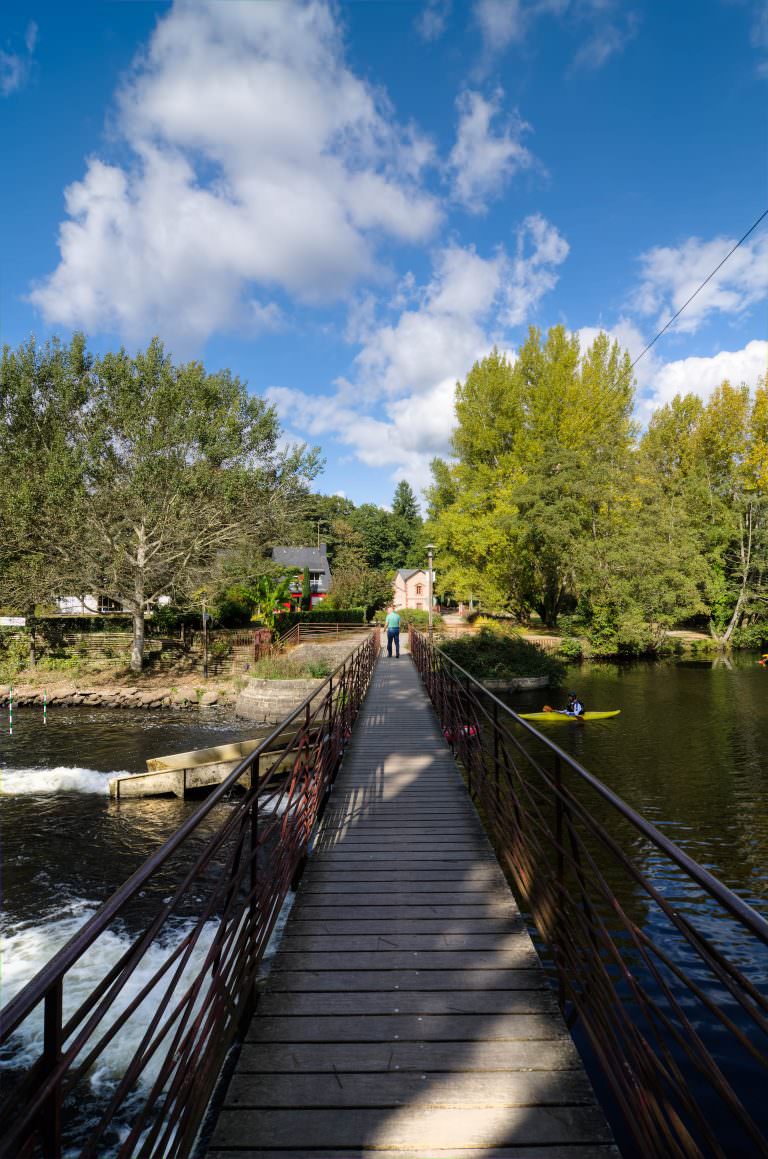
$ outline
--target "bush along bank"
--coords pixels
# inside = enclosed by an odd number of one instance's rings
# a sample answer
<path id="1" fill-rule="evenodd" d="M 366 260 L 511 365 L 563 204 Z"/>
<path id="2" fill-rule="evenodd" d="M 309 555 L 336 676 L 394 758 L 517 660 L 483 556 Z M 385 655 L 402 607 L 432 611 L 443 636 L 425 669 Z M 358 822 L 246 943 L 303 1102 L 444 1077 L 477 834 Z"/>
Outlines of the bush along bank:
<path id="1" fill-rule="evenodd" d="M 475 634 L 448 640 L 441 643 L 442 650 L 454 661 L 478 680 L 511 680 L 517 677 L 546 677 L 551 685 L 562 684 L 565 674 L 565 665 L 560 659 L 546 653 L 536 646 L 515 635 L 483 627 Z"/>

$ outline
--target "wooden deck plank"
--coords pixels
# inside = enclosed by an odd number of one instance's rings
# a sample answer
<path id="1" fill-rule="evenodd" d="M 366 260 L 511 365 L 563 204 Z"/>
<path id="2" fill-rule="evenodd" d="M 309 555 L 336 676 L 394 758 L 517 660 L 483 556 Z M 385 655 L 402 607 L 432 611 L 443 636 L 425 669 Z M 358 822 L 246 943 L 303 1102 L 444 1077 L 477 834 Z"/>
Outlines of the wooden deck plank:
<path id="1" fill-rule="evenodd" d="M 396 918 L 386 914 L 371 918 L 368 910 L 362 909 L 357 919 L 348 910 L 342 920 L 317 919 L 307 918 L 305 912 L 295 915 L 291 925 L 291 935 L 335 937 L 353 935 L 420 935 L 441 934 L 452 936 L 465 936 L 472 933 L 477 933 L 496 936 L 509 930 L 509 925 L 503 918 L 486 917 L 457 919 L 437 918 L 432 910 L 429 917 L 409 918 Z"/>
<path id="2" fill-rule="evenodd" d="M 479 902 L 474 904 L 423 904 L 418 899 L 411 904 L 384 904 L 387 894 L 376 895 L 376 902 L 361 903 L 357 901 L 346 906 L 338 905 L 331 901 L 327 904 L 306 904 L 296 908 L 293 928 L 302 928 L 316 922 L 330 923 L 342 921 L 348 924 L 350 929 L 363 923 L 384 919 L 393 924 L 388 927 L 393 930 L 408 922 L 424 921 L 428 923 L 433 920 L 448 923 L 449 927 L 456 923 L 478 922 L 499 923 L 506 921 L 506 911 L 502 905 Z M 399 911 L 397 915 L 392 913 L 393 906 Z"/>
<path id="3" fill-rule="evenodd" d="M 402 1148 L 451 1146 L 459 1136 L 464 1145 L 476 1147 L 521 1144 L 549 1145 L 576 1142 L 611 1142 L 611 1137 L 603 1115 L 597 1107 L 549 1106 L 524 1107 L 442 1108 L 417 1106 L 412 1113 L 410 1108 L 345 1108 L 342 1115 L 337 1108 L 290 1109 L 222 1109 L 216 1128 L 216 1146 L 239 1145 L 244 1136 L 254 1146 L 306 1147 L 309 1140 L 316 1147 L 346 1148 L 361 1145 Z"/>
<path id="4" fill-rule="evenodd" d="M 225 1104 L 228 1108 L 287 1107 L 400 1107 L 407 1106 L 458 1107 L 577 1105 L 590 1105 L 593 1101 L 593 1093 L 585 1075 L 578 1071 L 565 1072 L 554 1086 L 550 1073 L 507 1071 L 484 1074 L 463 1072 L 422 1078 L 414 1096 L 414 1080 L 412 1075 L 401 1072 L 391 1072 L 383 1074 L 338 1072 L 314 1074 L 237 1075 L 229 1088 Z"/>
<path id="5" fill-rule="evenodd" d="M 465 1014 L 434 1015 L 422 1014 L 356 1015 L 352 1016 L 317 1014 L 313 1016 L 260 1016 L 253 1020 L 246 1036 L 248 1042 L 316 1042 L 421 1041 L 425 1038 L 432 1042 L 531 1041 L 545 1041 L 563 1037 L 568 1033 L 560 1019 L 546 1016 L 522 1014 L 492 1016 Z"/>
<path id="6" fill-rule="evenodd" d="M 336 992 L 325 994 L 319 1004 L 316 993 L 267 991 L 259 1000 L 259 1015 L 311 1015 L 317 1013 L 319 1007 L 324 1015 L 337 1014 L 357 1015 L 364 1014 L 498 1014 L 554 1012 L 557 1008 L 554 994 L 548 989 L 529 990 L 455 991 L 411 991 L 400 993 L 394 998 L 390 992 L 367 991 L 351 992 Z"/>
<path id="7" fill-rule="evenodd" d="M 380 664 L 354 733 L 285 931 L 273 959 L 214 1131 L 209 1159 L 312 1159 L 616 1159 L 612 1139 L 522 920 L 410 660 Z"/>
<path id="8" fill-rule="evenodd" d="M 443 930 L 437 933 L 397 933 L 393 932 L 366 934 L 298 934 L 288 931 L 281 941 L 281 952 L 286 954 L 317 951 L 341 954 L 382 950 L 387 951 L 401 950 L 406 952 L 459 950 L 503 952 L 511 947 L 516 953 L 529 948 L 528 934 L 520 925 L 514 933 L 503 929 L 499 932 L 485 933 L 451 934 Z"/>
<path id="9" fill-rule="evenodd" d="M 466 971 L 453 969 L 437 970 L 408 969 L 396 971 L 383 969 L 363 971 L 344 969 L 327 971 L 298 969 L 276 972 L 269 977 L 269 992 L 315 992 L 320 994 L 332 991 L 365 991 L 380 990 L 396 995 L 402 992 L 414 990 L 448 991 L 462 988 L 466 990 L 500 990 L 543 988 L 547 985 L 539 965 L 532 969 L 485 969 Z"/>
<path id="10" fill-rule="evenodd" d="M 471 970 L 501 968 L 534 968 L 540 964 L 531 943 L 521 939 L 515 945 L 484 951 L 442 950 L 391 951 L 383 947 L 369 952 L 339 953 L 331 951 L 306 951 L 299 953 L 278 952 L 273 961 L 272 970 L 334 970 L 400 970 L 417 968 L 436 970 Z"/>
<path id="11" fill-rule="evenodd" d="M 236 1073 L 287 1073 L 348 1071 L 385 1073 L 398 1070 L 422 1073 L 462 1073 L 519 1070 L 539 1070 L 553 1074 L 562 1070 L 581 1070 L 580 1060 L 571 1039 L 547 1041 L 499 1042 L 476 1044 L 471 1051 L 457 1049 L 457 1044 L 452 1042 L 326 1043 L 243 1044 Z"/>

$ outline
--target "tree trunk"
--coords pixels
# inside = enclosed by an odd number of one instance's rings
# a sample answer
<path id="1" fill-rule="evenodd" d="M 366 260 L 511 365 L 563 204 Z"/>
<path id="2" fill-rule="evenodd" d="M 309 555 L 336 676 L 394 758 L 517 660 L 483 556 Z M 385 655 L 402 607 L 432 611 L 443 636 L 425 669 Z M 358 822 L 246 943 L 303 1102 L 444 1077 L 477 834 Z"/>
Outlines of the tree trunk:
<path id="1" fill-rule="evenodd" d="M 144 610 L 144 597 L 145 593 L 143 572 L 146 560 L 146 532 L 143 524 L 137 529 L 138 539 L 136 558 L 136 569 L 134 575 L 134 598 L 131 604 L 133 623 L 133 637 L 130 666 L 132 671 L 141 672 L 143 665 L 145 633 Z"/>
<path id="2" fill-rule="evenodd" d="M 132 610 L 133 628 L 133 636 L 130 665 L 131 670 L 135 672 L 141 672 L 143 667 L 143 663 L 145 636 L 145 624 L 144 619 L 143 608 L 140 604 L 137 609 L 135 605 Z"/>
<path id="3" fill-rule="evenodd" d="M 740 559 L 741 565 L 741 586 L 734 611 L 730 621 L 722 637 L 722 643 L 728 646 L 734 631 L 739 625 L 747 598 L 749 590 L 749 582 L 752 564 L 753 528 L 753 513 L 751 502 L 747 507 L 741 527 Z"/>

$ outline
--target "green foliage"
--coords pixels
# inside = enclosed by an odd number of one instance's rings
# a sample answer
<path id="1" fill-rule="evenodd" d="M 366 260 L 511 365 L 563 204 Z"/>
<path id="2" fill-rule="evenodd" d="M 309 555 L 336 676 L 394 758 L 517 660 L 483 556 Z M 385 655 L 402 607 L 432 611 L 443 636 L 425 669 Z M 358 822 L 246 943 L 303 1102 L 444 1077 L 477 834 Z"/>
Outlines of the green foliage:
<path id="1" fill-rule="evenodd" d="M 640 654 L 663 649 L 667 628 L 703 616 L 724 645 L 740 641 L 739 626 L 762 618 L 768 596 L 768 390 L 762 381 L 753 392 L 724 382 L 705 403 L 692 394 L 656 411 L 641 439 L 631 420 L 634 384 L 627 355 L 601 333 L 586 350 L 560 326 L 545 335 L 532 329 L 514 364 L 497 351 L 475 364 L 456 390 L 455 463 L 434 460 L 427 532 L 436 543 L 442 591 L 458 600 L 478 599 L 485 610 L 510 612 L 524 626 L 536 612 L 544 626 L 554 629 L 563 618 L 577 617 L 575 627 L 599 654 Z"/>
<path id="2" fill-rule="evenodd" d="M 483 628 L 478 633 L 444 641 L 441 649 L 453 660 L 477 679 L 504 679 L 519 676 L 547 676 L 552 684 L 561 683 L 565 673 L 565 666 L 561 661 L 520 637 L 507 632 Z"/>
<path id="3" fill-rule="evenodd" d="M 21 636 L 14 636 L 0 629 L 0 679 L 4 682 L 10 682 L 22 671 L 27 667 L 29 656 L 29 647 L 27 639 Z"/>
<path id="4" fill-rule="evenodd" d="M 557 654 L 564 660 L 568 662 L 575 662 L 584 658 L 585 652 L 585 644 L 581 639 L 574 637 L 566 636 L 561 639 Z"/>
<path id="5" fill-rule="evenodd" d="M 331 660 L 316 658 L 306 661 L 294 660 L 289 657 L 276 656 L 263 658 L 255 662 L 250 668 L 249 675 L 257 678 L 278 680 L 319 678 L 329 676 L 335 667 Z"/>
<path id="6" fill-rule="evenodd" d="M 311 610 L 311 585 L 309 568 L 305 566 L 303 570 L 302 579 L 301 610 L 305 612 Z"/>
<path id="7" fill-rule="evenodd" d="M 427 630 L 429 622 L 429 615 L 427 610 L 411 608 L 396 609 L 401 621 L 401 629 L 407 629 L 410 625 L 419 630 Z M 436 611 L 433 615 L 433 630 L 442 629 L 443 619 Z M 384 624 L 386 617 L 386 609 L 377 612 L 373 621 L 378 624 Z"/>
<path id="8" fill-rule="evenodd" d="M 15 352 L 4 350 L 0 380 L 0 473 L 5 483 L 0 500 L 0 602 L 33 601 L 63 593 L 90 591 L 118 600 L 130 611 L 134 628 L 133 669 L 143 664 L 144 617 L 161 595 L 188 596 L 215 572 L 224 553 L 243 543 L 266 546 L 284 526 L 319 466 L 316 454 L 302 447 L 280 450 L 277 413 L 227 370 L 209 374 L 200 363 L 174 364 L 157 338 L 133 357 L 124 350 L 97 358 L 87 354 L 82 336 L 67 346 L 55 342 L 40 350 L 32 341 Z"/>
<path id="9" fill-rule="evenodd" d="M 361 606 L 365 608 L 367 619 L 392 599 L 392 582 L 388 573 L 361 566 L 350 565 L 345 568 L 336 570 L 333 576 L 333 584 L 330 594 L 323 603 L 330 609 L 342 610 Z"/>
<path id="10" fill-rule="evenodd" d="M 742 626 L 734 631 L 732 643 L 735 648 L 755 650 L 761 650 L 768 647 L 768 621 Z"/>
<path id="11" fill-rule="evenodd" d="M 39 671 L 64 672 L 68 672 L 74 675 L 79 675 L 82 670 L 86 653 L 75 656 L 60 656 L 48 654 L 39 661 L 37 667 Z"/>

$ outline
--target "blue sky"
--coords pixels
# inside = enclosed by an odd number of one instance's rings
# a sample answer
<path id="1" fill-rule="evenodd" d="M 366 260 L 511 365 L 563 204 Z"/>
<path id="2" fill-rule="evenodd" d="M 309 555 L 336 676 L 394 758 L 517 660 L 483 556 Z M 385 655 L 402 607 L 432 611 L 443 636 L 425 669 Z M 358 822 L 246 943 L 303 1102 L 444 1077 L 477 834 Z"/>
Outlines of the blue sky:
<path id="1" fill-rule="evenodd" d="M 387 503 L 401 477 L 419 490 L 428 482 L 430 458 L 449 451 L 454 384 L 495 343 L 513 354 L 529 325 L 564 324 L 588 340 L 603 326 L 635 355 L 768 205 L 766 118 L 768 7 L 764 0 L 413 0 L 213 0 L 168 4 L 82 0 L 69 5 L 27 1 L 5 5 L 0 27 L 0 122 L 2 129 L 0 336 L 6 344 L 84 329 L 94 349 L 140 345 L 157 332 L 178 358 L 201 357 L 211 369 L 226 365 L 277 405 L 287 437 L 321 445 L 328 464 L 318 486 L 363 501 Z M 639 418 L 681 390 L 707 395 L 724 377 L 754 384 L 767 367 L 768 218 L 637 368 Z"/>

